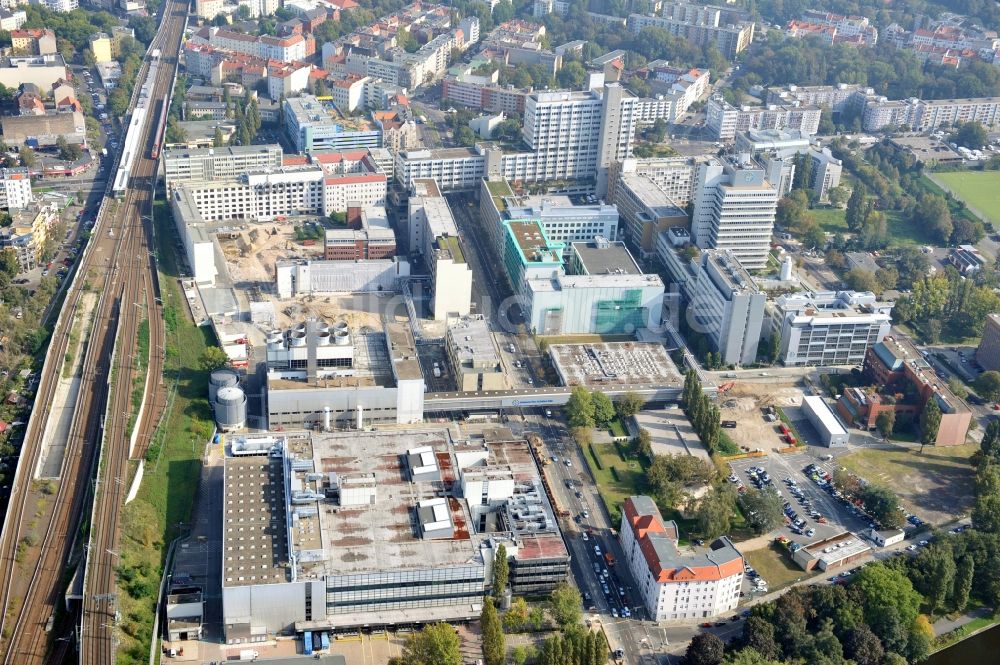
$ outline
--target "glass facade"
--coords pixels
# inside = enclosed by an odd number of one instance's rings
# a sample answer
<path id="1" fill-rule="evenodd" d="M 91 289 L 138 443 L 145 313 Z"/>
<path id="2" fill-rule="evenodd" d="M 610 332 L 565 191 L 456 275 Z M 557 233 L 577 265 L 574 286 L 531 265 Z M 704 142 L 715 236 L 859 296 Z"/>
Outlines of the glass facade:
<path id="1" fill-rule="evenodd" d="M 468 604 L 483 596 L 485 589 L 485 569 L 483 565 L 469 565 L 408 570 L 394 572 L 331 576 L 327 578 L 327 593 L 326 602 L 328 614 L 342 614 L 422 607 Z"/>

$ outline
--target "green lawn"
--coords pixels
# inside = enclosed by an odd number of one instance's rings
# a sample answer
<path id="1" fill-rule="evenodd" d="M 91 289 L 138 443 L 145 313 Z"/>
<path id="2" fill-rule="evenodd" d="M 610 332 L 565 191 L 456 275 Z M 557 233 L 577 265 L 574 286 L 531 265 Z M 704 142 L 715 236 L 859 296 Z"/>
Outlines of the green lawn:
<path id="1" fill-rule="evenodd" d="M 769 592 L 786 586 L 802 578 L 812 576 L 791 561 L 791 554 L 785 549 L 773 543 L 764 548 L 743 552 L 747 561 L 768 583 Z"/>
<path id="2" fill-rule="evenodd" d="M 839 233 L 847 233 L 846 216 L 846 210 L 839 208 L 830 207 L 828 208 L 815 208 L 809 211 L 824 232 L 836 234 Z"/>
<path id="3" fill-rule="evenodd" d="M 889 246 L 918 246 L 930 244 L 937 244 L 932 236 L 927 234 L 925 229 L 914 225 L 907 219 L 901 211 L 885 211 L 888 224 Z"/>
<path id="4" fill-rule="evenodd" d="M 997 194 L 1000 189 L 1000 171 L 958 171 L 933 174 L 935 177 L 952 189 L 956 196 L 960 198 L 986 216 L 995 224 L 1000 224 L 1000 198 Z"/>
<path id="5" fill-rule="evenodd" d="M 637 460 L 631 459 L 626 462 L 622 461 L 614 444 L 600 444 L 596 443 L 584 447 L 584 455 L 597 484 L 600 493 L 614 524 L 619 524 L 621 507 L 625 499 L 630 496 L 647 493 L 647 484 L 644 470 Z M 596 454 L 601 468 L 597 464 L 591 451 Z"/>

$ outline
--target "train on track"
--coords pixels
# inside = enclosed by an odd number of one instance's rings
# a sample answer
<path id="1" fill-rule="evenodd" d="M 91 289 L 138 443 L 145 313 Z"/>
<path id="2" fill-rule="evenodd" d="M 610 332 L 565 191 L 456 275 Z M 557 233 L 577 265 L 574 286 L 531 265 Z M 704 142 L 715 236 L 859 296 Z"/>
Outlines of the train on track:
<path id="1" fill-rule="evenodd" d="M 168 100 L 155 100 L 152 95 L 161 62 L 161 53 L 159 49 L 153 49 L 148 56 L 146 71 L 134 109 L 128 122 L 122 149 L 122 155 L 113 184 L 112 193 L 116 198 L 122 197 L 128 188 L 130 175 L 136 156 L 141 154 L 143 147 L 141 143 L 145 133 L 145 124 L 148 116 L 157 103 L 159 107 L 157 130 L 153 138 L 150 153 L 152 159 L 158 159 L 165 127 Z"/>

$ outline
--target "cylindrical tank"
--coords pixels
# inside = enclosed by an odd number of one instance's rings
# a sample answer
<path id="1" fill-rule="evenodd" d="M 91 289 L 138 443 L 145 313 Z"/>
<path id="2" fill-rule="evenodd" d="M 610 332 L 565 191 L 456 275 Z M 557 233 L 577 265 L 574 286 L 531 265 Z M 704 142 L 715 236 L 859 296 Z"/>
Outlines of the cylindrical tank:
<path id="1" fill-rule="evenodd" d="M 331 412 L 330 407 L 324 407 L 323 416 L 323 427 L 325 431 L 330 431 L 331 427 Z"/>
<path id="2" fill-rule="evenodd" d="M 342 346 L 350 344 L 350 337 L 349 333 L 345 330 L 339 330 L 334 333 L 334 344 Z"/>
<path id="3" fill-rule="evenodd" d="M 217 426 L 221 431 L 226 432 L 241 429 L 245 427 L 247 408 L 247 398 L 243 390 L 236 386 L 225 386 L 218 390 L 215 403 L 215 415 Z"/>
<path id="4" fill-rule="evenodd" d="M 281 331 L 277 330 L 272 330 L 267 334 L 266 343 L 269 350 L 282 350 L 284 347 L 284 337 Z"/>
<path id="5" fill-rule="evenodd" d="M 318 346 L 326 346 L 330 344 L 330 333 L 324 330 L 316 333 L 316 340 Z"/>
<path id="6" fill-rule="evenodd" d="M 223 368 L 215 370 L 210 374 L 209 387 L 209 401 L 214 404 L 219 389 L 228 386 L 238 386 L 239 381 L 239 377 L 237 373 L 230 369 Z"/>
<path id="7" fill-rule="evenodd" d="M 289 341 L 290 346 L 295 347 L 301 347 L 306 345 L 306 333 L 307 332 L 303 331 L 296 330 L 291 333 Z"/>
<path id="8" fill-rule="evenodd" d="M 348 329 L 348 324 L 344 321 L 337 321 L 333 326 L 334 330 L 338 331 L 342 330 L 347 331 Z"/>

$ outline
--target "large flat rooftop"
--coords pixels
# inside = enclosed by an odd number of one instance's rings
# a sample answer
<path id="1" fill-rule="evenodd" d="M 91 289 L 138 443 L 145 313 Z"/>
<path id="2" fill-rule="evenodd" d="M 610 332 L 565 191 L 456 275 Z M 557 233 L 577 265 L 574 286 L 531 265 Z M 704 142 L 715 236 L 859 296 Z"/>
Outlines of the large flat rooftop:
<path id="1" fill-rule="evenodd" d="M 285 525 L 285 500 L 282 479 L 282 459 L 266 456 L 227 459 L 225 469 L 223 521 L 223 584 L 230 587 L 257 584 L 286 582 L 288 577 L 288 550 Z"/>
<path id="2" fill-rule="evenodd" d="M 684 378 L 661 344 L 646 342 L 596 342 L 577 344 L 553 344 L 549 346 L 549 352 L 558 373 L 565 386 L 614 387 L 641 387 L 653 385 L 681 385 Z"/>
<path id="3" fill-rule="evenodd" d="M 635 275 L 642 274 L 642 272 L 623 242 L 593 242 L 578 242 L 572 243 L 572 248 L 586 274 L 591 275 L 622 275 L 626 274 Z"/>

